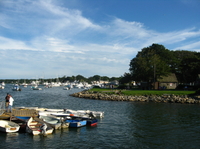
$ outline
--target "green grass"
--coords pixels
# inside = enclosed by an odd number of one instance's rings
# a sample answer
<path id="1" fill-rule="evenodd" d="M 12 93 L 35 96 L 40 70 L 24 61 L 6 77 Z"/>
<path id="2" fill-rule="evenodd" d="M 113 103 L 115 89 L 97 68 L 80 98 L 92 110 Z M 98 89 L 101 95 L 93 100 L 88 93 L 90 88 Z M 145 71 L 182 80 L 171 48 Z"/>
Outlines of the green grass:
<path id="1" fill-rule="evenodd" d="M 139 95 L 160 95 L 167 94 L 182 95 L 186 95 L 193 94 L 196 92 L 194 91 L 175 90 L 121 90 L 121 92 L 121 94 L 126 95 L 130 95 L 134 96 Z M 89 91 L 99 92 L 101 93 L 114 94 L 119 91 L 120 91 L 119 89 L 113 89 L 115 90 L 108 89 L 96 88 L 92 88 L 94 89 L 90 89 Z"/>

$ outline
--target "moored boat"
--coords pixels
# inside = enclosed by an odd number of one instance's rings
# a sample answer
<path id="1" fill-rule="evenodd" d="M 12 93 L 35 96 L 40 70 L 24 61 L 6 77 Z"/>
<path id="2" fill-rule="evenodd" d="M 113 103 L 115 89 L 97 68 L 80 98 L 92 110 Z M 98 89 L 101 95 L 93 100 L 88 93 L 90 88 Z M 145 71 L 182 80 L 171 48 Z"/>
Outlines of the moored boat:
<path id="1" fill-rule="evenodd" d="M 18 84 L 15 84 L 12 89 L 14 91 L 21 91 L 21 89 Z"/>
<path id="2" fill-rule="evenodd" d="M 14 116 L 10 118 L 11 121 L 17 123 L 20 127 L 19 132 L 26 132 L 26 130 L 27 122 L 30 117 L 24 117 L 18 116 Z"/>
<path id="3" fill-rule="evenodd" d="M 33 135 L 48 135 L 53 133 L 54 128 L 53 128 L 48 124 L 41 119 L 35 117 L 31 117 L 28 121 L 27 123 L 26 132 L 27 132 Z"/>
<path id="4" fill-rule="evenodd" d="M 81 117 L 89 118 L 90 113 L 91 114 L 96 118 L 100 118 L 104 117 L 104 112 L 98 111 L 83 110 L 79 110 L 65 109 L 47 109 L 44 111 L 41 112 L 47 113 L 53 115 L 61 115 L 59 116 L 63 115 L 63 116 L 65 115 L 66 116 L 70 114 L 73 114 L 74 116 Z"/>
<path id="5" fill-rule="evenodd" d="M 39 118 L 46 122 L 47 123 L 52 127 L 55 129 L 61 129 L 62 127 L 62 125 L 61 120 L 51 115 L 39 115 Z"/>
<path id="6" fill-rule="evenodd" d="M 4 89 L 5 87 L 1 85 L 0 84 L 0 89 Z"/>
<path id="7" fill-rule="evenodd" d="M 5 132 L 15 132 L 19 131 L 20 126 L 16 123 L 11 121 L 5 120 L 0 120 L 0 131 Z"/>
<path id="8" fill-rule="evenodd" d="M 99 121 L 95 118 L 90 118 L 86 119 L 83 119 L 87 121 L 86 125 L 91 126 L 96 126 L 98 122 Z"/>
<path id="9" fill-rule="evenodd" d="M 34 90 L 41 90 L 43 89 L 37 86 L 32 86 L 31 88 Z"/>
<path id="10" fill-rule="evenodd" d="M 86 126 L 87 121 L 85 120 L 80 120 L 66 119 L 68 120 L 64 120 L 68 123 L 69 123 L 69 127 L 75 127 L 75 128 L 79 127 Z"/>
<path id="11" fill-rule="evenodd" d="M 89 126 L 96 126 L 98 122 L 98 121 L 94 116 L 93 118 L 93 114 L 92 116 L 91 114 L 89 118 L 83 117 L 71 116 L 70 115 L 71 119 L 78 120 L 86 120 L 86 125 Z"/>

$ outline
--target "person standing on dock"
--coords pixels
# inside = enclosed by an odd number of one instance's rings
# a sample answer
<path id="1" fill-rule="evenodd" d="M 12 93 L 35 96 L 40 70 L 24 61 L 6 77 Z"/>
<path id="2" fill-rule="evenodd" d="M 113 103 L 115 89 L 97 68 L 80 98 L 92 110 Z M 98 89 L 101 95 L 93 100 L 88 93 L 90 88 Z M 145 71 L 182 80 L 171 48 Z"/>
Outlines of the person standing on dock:
<path id="1" fill-rule="evenodd" d="M 14 100 L 12 96 L 10 94 L 8 109 L 7 107 L 7 112 L 12 112 L 12 108 Z"/>
<path id="2" fill-rule="evenodd" d="M 5 105 L 6 107 L 4 108 L 8 109 L 10 96 L 8 92 L 5 98 L 5 103 L 6 101 Z"/>

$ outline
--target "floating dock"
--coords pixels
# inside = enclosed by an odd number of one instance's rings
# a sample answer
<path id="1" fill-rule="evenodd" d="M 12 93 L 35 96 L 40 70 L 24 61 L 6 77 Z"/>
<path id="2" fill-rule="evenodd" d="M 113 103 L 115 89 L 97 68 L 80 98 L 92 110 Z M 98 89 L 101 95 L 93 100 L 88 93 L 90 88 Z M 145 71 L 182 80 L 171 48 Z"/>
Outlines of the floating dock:
<path id="1" fill-rule="evenodd" d="M 34 109 L 12 109 L 12 113 L 6 112 L 6 111 L 1 115 L 0 116 L 1 121 L 3 119 L 8 119 L 13 116 L 23 116 L 21 117 L 25 116 L 24 117 L 38 116 L 38 111 Z"/>

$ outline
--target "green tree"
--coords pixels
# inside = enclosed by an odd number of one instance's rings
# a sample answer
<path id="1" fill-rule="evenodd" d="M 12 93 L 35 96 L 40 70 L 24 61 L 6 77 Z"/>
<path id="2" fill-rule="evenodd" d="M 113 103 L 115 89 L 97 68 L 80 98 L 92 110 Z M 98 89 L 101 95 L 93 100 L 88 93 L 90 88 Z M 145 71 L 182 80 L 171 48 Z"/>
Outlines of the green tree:
<path id="1" fill-rule="evenodd" d="M 111 79 L 109 77 L 105 76 L 101 76 L 101 80 L 104 81 L 109 81 Z"/>
<path id="2" fill-rule="evenodd" d="M 174 63 L 172 65 L 172 71 L 174 74 L 175 72 L 179 82 L 184 83 L 190 83 L 195 81 L 198 75 L 199 73 L 200 75 L 200 53 L 191 51 L 179 50 L 175 51 L 173 51 L 173 54 L 176 59 L 174 59 Z"/>
<path id="3" fill-rule="evenodd" d="M 76 78 L 77 81 L 82 82 L 86 81 L 86 78 L 81 75 L 77 75 Z"/>
<path id="4" fill-rule="evenodd" d="M 131 82 L 132 81 L 132 77 L 130 73 L 124 73 L 124 75 L 119 79 L 119 83 L 122 84 L 126 84 Z"/>
<path id="5" fill-rule="evenodd" d="M 132 59 L 130 63 L 130 73 L 135 81 L 138 81 L 153 82 L 155 81 L 162 76 L 165 76 L 169 74 L 171 69 L 170 67 L 172 62 L 169 58 L 173 56 L 172 55 L 168 49 L 167 49 L 162 45 L 156 44 L 152 44 L 152 46 L 144 48 L 143 48 L 141 52 L 138 52 L 138 53 L 135 58 Z"/>

